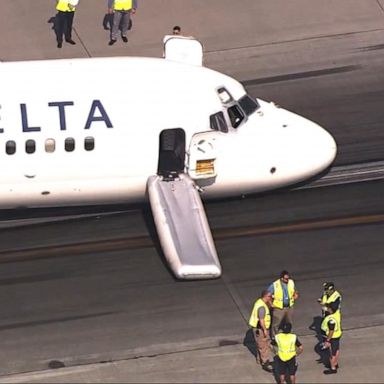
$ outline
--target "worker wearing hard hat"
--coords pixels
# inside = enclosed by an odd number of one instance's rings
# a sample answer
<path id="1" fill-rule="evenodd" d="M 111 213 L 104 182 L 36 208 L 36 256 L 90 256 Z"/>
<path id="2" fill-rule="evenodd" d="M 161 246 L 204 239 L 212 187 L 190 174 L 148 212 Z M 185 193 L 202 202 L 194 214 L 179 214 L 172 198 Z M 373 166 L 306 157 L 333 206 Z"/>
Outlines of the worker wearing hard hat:
<path id="1" fill-rule="evenodd" d="M 327 282 L 323 283 L 323 285 L 324 290 L 322 296 L 318 300 L 319 303 L 322 307 L 322 314 L 324 318 L 326 307 L 327 305 L 331 305 L 334 313 L 340 310 L 342 297 L 340 293 L 335 288 L 335 284 L 332 282 Z"/>
<path id="2" fill-rule="evenodd" d="M 75 45 L 76 43 L 72 38 L 72 28 L 74 16 L 79 0 L 57 0 L 56 9 L 58 12 L 56 16 L 55 26 L 57 41 L 57 47 L 62 49 L 63 38 L 63 34 L 65 37 L 65 41 L 71 45 Z"/>

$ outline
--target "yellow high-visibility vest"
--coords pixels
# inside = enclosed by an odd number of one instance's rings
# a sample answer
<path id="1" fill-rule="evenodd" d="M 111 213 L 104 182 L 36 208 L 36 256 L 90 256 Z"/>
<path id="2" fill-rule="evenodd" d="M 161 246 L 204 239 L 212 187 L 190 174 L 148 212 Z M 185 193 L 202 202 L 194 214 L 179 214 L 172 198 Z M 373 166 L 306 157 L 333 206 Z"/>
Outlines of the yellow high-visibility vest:
<path id="1" fill-rule="evenodd" d="M 296 356 L 296 344 L 297 336 L 294 334 L 290 334 L 280 333 L 275 336 L 275 340 L 277 344 L 278 348 L 278 355 L 281 360 L 285 362 L 291 359 L 295 356 Z"/>
<path id="2" fill-rule="evenodd" d="M 338 291 L 334 291 L 329 297 L 324 293 L 322 297 L 321 302 L 323 305 L 326 304 L 330 304 L 334 302 L 340 298 L 341 300 L 341 295 Z M 340 310 L 340 305 L 339 308 Z"/>
<path id="3" fill-rule="evenodd" d="M 330 329 L 329 331 L 328 323 L 330 319 L 334 320 L 335 324 L 335 328 L 332 337 L 332 339 L 341 337 L 342 333 L 341 322 L 341 311 L 337 311 L 333 314 L 331 314 L 325 317 L 322 322 L 321 326 L 321 330 L 324 331 L 327 336 L 328 336 Z"/>
<path id="4" fill-rule="evenodd" d="M 133 0 L 115 0 L 114 3 L 114 10 L 120 11 L 125 10 L 123 11 L 131 10 L 133 5 Z"/>
<path id="5" fill-rule="evenodd" d="M 283 292 L 282 283 L 280 279 L 278 279 L 273 283 L 274 289 L 274 295 L 273 306 L 276 308 L 282 309 L 283 307 Z M 295 285 L 293 280 L 289 279 L 287 286 L 289 298 L 289 307 L 292 307 L 294 304 L 294 299 Z"/>
<path id="6" fill-rule="evenodd" d="M 265 309 L 265 314 L 264 321 L 266 329 L 269 329 L 271 324 L 271 320 L 270 311 L 268 305 L 260 298 L 255 302 L 249 321 L 249 325 L 254 328 L 257 328 L 259 322 L 258 313 L 259 308 L 264 307 Z"/>
<path id="7" fill-rule="evenodd" d="M 75 7 L 71 8 L 69 6 L 69 0 L 59 0 L 56 7 L 56 10 L 63 12 L 73 12 L 75 11 Z"/>

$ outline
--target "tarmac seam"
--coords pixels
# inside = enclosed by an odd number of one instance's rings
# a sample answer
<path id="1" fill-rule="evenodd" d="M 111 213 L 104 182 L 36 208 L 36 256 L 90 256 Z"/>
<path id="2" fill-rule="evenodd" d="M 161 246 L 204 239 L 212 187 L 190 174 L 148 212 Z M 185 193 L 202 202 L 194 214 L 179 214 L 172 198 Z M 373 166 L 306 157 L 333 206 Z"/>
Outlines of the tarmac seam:
<path id="1" fill-rule="evenodd" d="M 104 364 L 111 364 L 143 359 L 150 358 L 155 358 L 165 356 L 169 356 L 177 354 L 202 351 L 231 347 L 235 345 L 243 345 L 245 349 L 247 347 L 242 340 L 243 336 L 236 336 L 237 340 L 222 340 L 217 340 L 217 342 L 211 345 L 191 347 L 178 350 L 168 351 L 156 353 L 140 354 L 130 357 L 103 359 L 85 362 L 80 362 L 72 364 L 68 364 L 62 367 L 36 370 L 0 375 L 0 381 L 3 379 L 14 379 L 26 377 L 30 375 L 48 375 L 49 373 L 85 367 L 90 366 L 88 367 Z M 348 332 L 360 329 L 370 329 L 384 326 L 384 323 L 380 324 L 375 324 L 367 326 L 350 327 L 344 328 L 344 332 Z M 316 338 L 317 334 L 313 332 L 309 334 L 298 334 L 298 336 L 302 338 L 306 337 Z"/>
<path id="2" fill-rule="evenodd" d="M 97 365 L 102 364 L 109 364 L 142 359 L 151 358 L 155 358 L 163 356 L 168 356 L 181 353 L 195 352 L 220 348 L 231 347 L 235 345 L 240 345 L 241 341 L 236 342 L 220 345 L 220 342 L 216 345 L 205 346 L 193 348 L 187 348 L 182 350 L 178 350 L 153 354 L 144 355 L 140 355 L 129 357 L 117 359 L 103 359 L 98 361 L 88 362 L 73 364 L 66 365 L 62 367 L 58 368 L 51 368 L 40 370 L 24 371 L 22 372 L 0 375 L 0 379 L 5 378 L 3 379 L 21 376 L 26 376 L 35 374 L 44 374 L 50 372 L 81 367 Z"/>
<path id="3" fill-rule="evenodd" d="M 100 252 L 147 248 L 153 247 L 154 243 L 149 235 L 138 235 L 133 237 L 126 237 L 120 238 L 91 240 L 82 242 L 63 244 L 52 244 L 48 246 L 33 247 L 21 249 L 8 249 L 0 250 L 0 263 L 21 262 L 30 260 L 57 257 L 64 257 L 75 254 L 88 254 L 91 252 Z M 279 235 L 289 233 L 294 233 L 332 229 L 376 224 L 384 222 L 384 213 L 379 214 L 359 215 L 344 217 L 338 217 L 330 219 L 319 219 L 305 220 L 298 223 L 282 223 L 274 225 L 248 226 L 244 226 L 229 228 L 217 228 L 212 231 L 213 237 L 215 241 L 223 241 L 233 238 L 265 236 Z"/>
<path id="4" fill-rule="evenodd" d="M 384 9 L 382 5 L 379 0 L 376 0 L 376 2 L 383 13 L 384 13 Z"/>
<path id="5" fill-rule="evenodd" d="M 230 297 L 237 309 L 241 316 L 243 321 L 247 324 L 248 324 L 246 313 L 249 311 L 245 309 L 246 307 L 240 295 L 238 294 L 234 285 L 226 275 L 222 275 L 222 278 L 223 284 L 227 291 Z"/>
<path id="6" fill-rule="evenodd" d="M 86 53 L 89 58 L 93 57 L 92 56 L 91 54 L 87 48 L 85 44 L 81 38 L 79 33 L 77 33 L 77 31 L 74 27 L 73 30 L 75 33 L 82 46 Z"/>
<path id="7" fill-rule="evenodd" d="M 222 49 L 207 51 L 205 51 L 205 54 L 210 53 L 217 53 L 233 51 L 245 49 L 257 48 L 262 47 L 276 45 L 288 44 L 298 42 L 302 42 L 320 39 L 324 39 L 343 36 L 348 36 L 367 33 L 377 32 L 384 31 L 384 28 L 378 28 L 374 29 L 361 31 L 356 31 L 340 33 L 314 36 L 296 39 L 269 42 L 257 44 L 246 46 L 237 47 L 233 47 L 226 49 Z"/>

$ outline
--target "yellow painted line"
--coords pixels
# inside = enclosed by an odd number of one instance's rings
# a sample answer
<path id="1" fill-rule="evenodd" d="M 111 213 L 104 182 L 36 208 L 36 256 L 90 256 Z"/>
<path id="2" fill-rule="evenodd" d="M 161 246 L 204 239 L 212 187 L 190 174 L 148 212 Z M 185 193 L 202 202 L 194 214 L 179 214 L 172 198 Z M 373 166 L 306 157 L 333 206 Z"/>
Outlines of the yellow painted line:
<path id="1" fill-rule="evenodd" d="M 214 231 L 214 238 L 218 240 L 229 238 L 239 237 L 254 236 L 270 234 L 277 234 L 301 231 L 315 230 L 320 229 L 328 229 L 340 227 L 378 223 L 384 222 L 384 214 L 376 214 L 374 215 L 358 216 L 312 221 L 301 222 L 301 223 L 277 225 L 273 225 L 261 227 L 250 227 L 228 228 L 221 229 Z"/>
<path id="2" fill-rule="evenodd" d="M 128 238 L 120 238 L 90 241 L 81 243 L 54 245 L 30 248 L 9 250 L 4 250 L 0 251 L 0 263 L 52 257 L 63 257 L 104 252 L 113 252 L 127 250 L 149 248 L 154 247 L 153 240 L 147 235 Z M 384 214 L 376 214 L 374 215 L 356 216 L 332 219 L 307 221 L 299 223 L 289 224 L 272 225 L 259 227 L 250 227 L 224 228 L 213 230 L 213 238 L 217 241 L 234 238 L 287 233 L 293 232 L 324 229 L 328 229 L 347 226 L 373 224 L 384 222 Z"/>

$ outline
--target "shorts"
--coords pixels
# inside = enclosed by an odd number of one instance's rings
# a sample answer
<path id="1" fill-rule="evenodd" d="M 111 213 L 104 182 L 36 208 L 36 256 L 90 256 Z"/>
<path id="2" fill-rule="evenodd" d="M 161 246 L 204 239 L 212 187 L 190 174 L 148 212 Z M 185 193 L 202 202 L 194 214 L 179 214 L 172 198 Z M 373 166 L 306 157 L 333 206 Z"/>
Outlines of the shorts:
<path id="1" fill-rule="evenodd" d="M 335 356 L 337 352 L 340 348 L 340 337 L 338 338 L 334 338 L 330 340 L 330 351 L 333 357 L 334 356 Z"/>
<path id="2" fill-rule="evenodd" d="M 287 361 L 282 361 L 278 356 L 277 358 L 277 371 L 279 375 L 284 375 L 288 373 L 291 376 L 295 375 L 297 370 L 297 366 L 296 357 L 294 357 Z"/>

